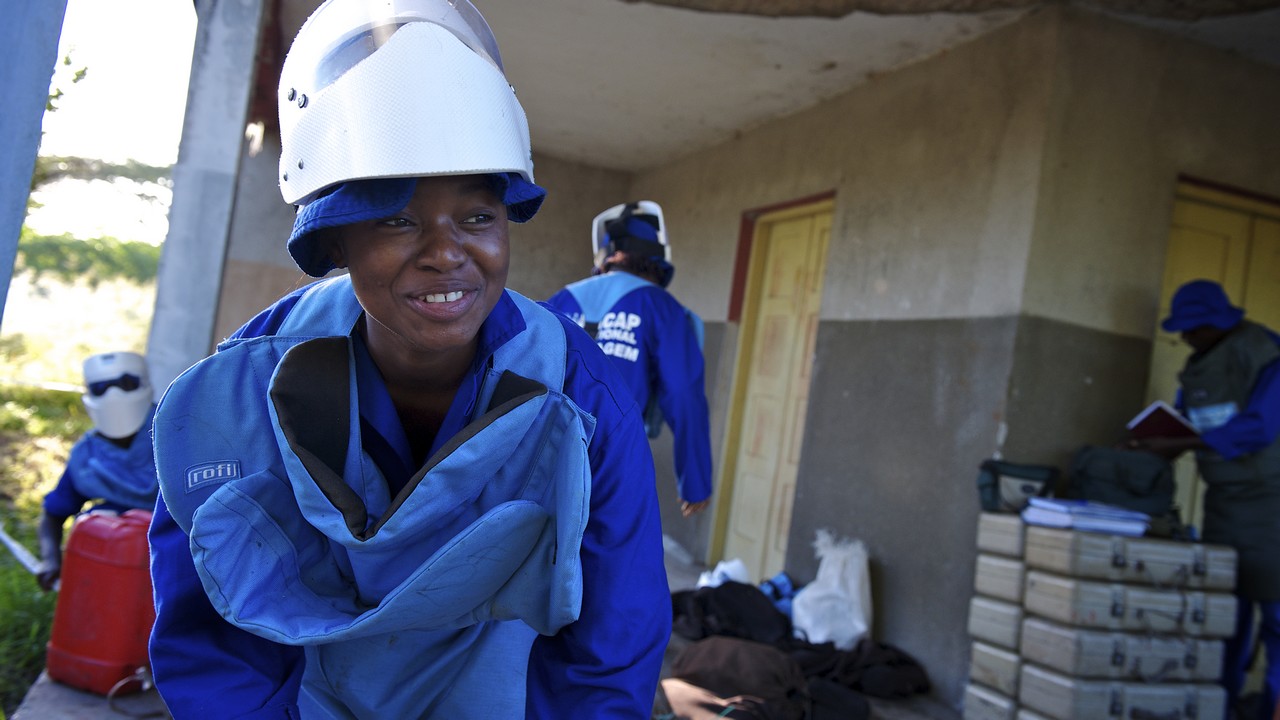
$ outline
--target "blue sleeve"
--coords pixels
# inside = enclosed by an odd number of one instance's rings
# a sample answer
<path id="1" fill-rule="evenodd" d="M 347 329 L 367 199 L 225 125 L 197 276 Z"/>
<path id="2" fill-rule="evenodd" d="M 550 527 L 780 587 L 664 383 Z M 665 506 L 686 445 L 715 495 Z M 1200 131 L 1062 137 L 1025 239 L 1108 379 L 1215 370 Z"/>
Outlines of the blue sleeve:
<path id="1" fill-rule="evenodd" d="M 566 393 L 598 420 L 589 450 L 593 477 L 589 519 L 582 545 L 583 598 L 580 618 L 552 637 L 539 637 L 534 644 L 528 667 L 528 717 L 552 720 L 581 716 L 588 707 L 592 718 L 650 719 L 664 652 L 671 632 L 671 601 L 664 568 L 660 521 L 652 458 L 637 406 L 624 389 L 615 397 L 614 390 L 625 387 L 590 338 L 581 333 L 568 333 L 570 340 Z"/>
<path id="2" fill-rule="evenodd" d="M 1203 433 L 1202 438 L 1205 443 L 1227 460 L 1257 452 L 1272 444 L 1280 434 L 1280 361 L 1274 361 L 1261 370 L 1246 407 L 1223 425 Z"/>
<path id="3" fill-rule="evenodd" d="M 671 299 L 678 313 L 666 312 L 657 337 L 658 346 L 652 355 L 657 379 L 657 395 L 659 406 L 673 433 L 673 447 L 679 497 L 684 501 L 694 503 L 709 499 L 712 489 L 712 477 L 709 414 L 705 388 L 705 360 L 693 321 L 686 310 Z"/>
<path id="4" fill-rule="evenodd" d="M 149 532 L 156 618 L 149 644 L 149 652 L 155 684 L 175 720 L 214 718 L 246 718 L 254 720 L 296 720 L 299 716 L 296 700 L 303 667 L 303 652 L 300 648 L 276 644 L 230 625 L 212 608 L 197 574 L 190 554 L 188 537 L 173 520 L 162 497 L 158 497 Z"/>
<path id="5" fill-rule="evenodd" d="M 76 469 L 82 462 L 86 461 L 87 449 L 83 437 L 73 447 L 69 454 L 67 463 L 57 485 L 43 498 L 42 507 L 47 516 L 55 518 L 66 518 L 77 514 L 92 499 L 83 495 L 76 489 L 74 480 Z"/>

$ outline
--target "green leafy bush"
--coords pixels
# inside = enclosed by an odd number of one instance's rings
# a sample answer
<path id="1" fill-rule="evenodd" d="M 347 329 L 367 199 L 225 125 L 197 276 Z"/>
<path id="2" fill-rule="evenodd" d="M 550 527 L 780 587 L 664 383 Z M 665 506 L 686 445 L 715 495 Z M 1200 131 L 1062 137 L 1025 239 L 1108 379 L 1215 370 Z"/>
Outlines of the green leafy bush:
<path id="1" fill-rule="evenodd" d="M 157 277 L 160 247 L 137 241 L 123 241 L 107 237 L 81 241 L 69 235 L 41 236 L 24 227 L 19 241 L 14 274 L 29 273 L 35 282 L 47 276 L 66 283 L 83 281 L 94 287 L 105 281 L 120 279 L 139 284 L 151 283 Z"/>

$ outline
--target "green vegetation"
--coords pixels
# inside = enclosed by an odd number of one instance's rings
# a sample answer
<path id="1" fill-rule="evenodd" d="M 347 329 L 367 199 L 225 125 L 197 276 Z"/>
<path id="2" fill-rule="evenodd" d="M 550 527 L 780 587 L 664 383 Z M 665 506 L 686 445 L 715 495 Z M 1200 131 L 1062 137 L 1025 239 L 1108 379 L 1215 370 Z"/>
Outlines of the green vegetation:
<path id="1" fill-rule="evenodd" d="M 82 280 L 94 288 L 101 282 L 119 279 L 141 285 L 155 280 L 158 270 L 160 248 L 143 242 L 123 241 L 107 237 L 81 241 L 69 235 L 53 236 L 38 236 L 24 226 L 19 241 L 14 274 L 30 273 L 33 283 L 48 275 L 67 284 Z"/>
<path id="2" fill-rule="evenodd" d="M 167 186 L 171 184 L 170 177 L 173 168 L 148 165 L 133 160 L 129 160 L 122 164 L 109 163 L 101 160 L 76 157 L 38 156 L 34 169 L 32 187 L 37 188 L 49 183 L 64 179 L 72 179 L 85 181 L 98 180 L 112 181 L 120 177 L 140 183 L 154 183 Z"/>
<path id="3" fill-rule="evenodd" d="M 71 446 L 91 425 L 76 392 L 43 389 L 16 385 L 0 385 L 0 521 L 9 534 L 35 552 L 35 528 L 43 495 L 52 488 L 60 474 Z M 56 594 L 41 591 L 28 571 L 5 549 L 0 549 L 0 654 L 5 660 L 0 666 L 0 717 L 11 715 L 44 666 L 45 646 L 49 638 Z"/>

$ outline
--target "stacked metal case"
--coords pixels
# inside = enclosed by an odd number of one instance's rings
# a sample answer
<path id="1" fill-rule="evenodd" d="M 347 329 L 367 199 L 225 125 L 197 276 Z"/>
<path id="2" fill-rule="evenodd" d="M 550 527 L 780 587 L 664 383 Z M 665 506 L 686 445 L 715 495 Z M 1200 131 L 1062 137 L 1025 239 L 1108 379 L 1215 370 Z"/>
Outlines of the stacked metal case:
<path id="1" fill-rule="evenodd" d="M 971 638 L 970 681 L 966 687 L 964 702 L 964 720 L 1015 720 L 1018 709 L 1018 689 L 1023 661 L 1020 655 L 1020 638 L 1025 611 L 1023 607 L 1026 568 L 1025 561 L 1026 526 L 1017 514 L 985 512 L 979 516 L 977 539 L 978 554 L 975 575 L 975 592 L 970 602 L 968 629 Z"/>
<path id="2" fill-rule="evenodd" d="M 968 627 L 973 640 L 970 679 L 965 705 L 965 720 L 1101 720 L 1110 718 L 1213 719 L 1225 717 L 1225 693 L 1217 683 L 1221 671 L 1223 640 L 1234 632 L 1236 554 L 1230 547 L 1158 539 L 1115 536 L 1024 525 L 1017 515 L 984 514 L 979 521 L 978 559 Z M 1008 554 L 1013 546 L 997 539 L 1017 535 L 1019 555 Z M 1009 586 L 1015 577 L 1022 583 L 1016 593 Z"/>

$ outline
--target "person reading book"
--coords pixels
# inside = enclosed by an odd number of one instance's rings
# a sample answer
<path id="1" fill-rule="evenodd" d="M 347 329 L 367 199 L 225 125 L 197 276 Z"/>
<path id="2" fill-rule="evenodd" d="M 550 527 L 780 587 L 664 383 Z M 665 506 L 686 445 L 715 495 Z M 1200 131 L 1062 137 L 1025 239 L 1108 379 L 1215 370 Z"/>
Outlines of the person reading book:
<path id="1" fill-rule="evenodd" d="M 1262 706 L 1256 717 L 1239 716 L 1241 720 L 1271 720 L 1280 690 L 1280 551 L 1280 385 L 1280 336 L 1261 324 L 1244 319 L 1245 311 L 1231 304 L 1224 289 L 1214 281 L 1197 280 L 1181 285 L 1172 298 L 1170 314 L 1161 323 L 1165 331 L 1178 333 L 1193 350 L 1179 376 L 1180 387 L 1175 408 L 1188 418 L 1199 434 L 1187 437 L 1157 436 L 1131 439 L 1128 445 L 1173 458 L 1188 450 L 1195 451 L 1198 470 L 1206 482 L 1202 536 L 1205 542 L 1231 545 L 1238 551 L 1236 635 L 1226 643 L 1222 683 L 1233 705 L 1238 699 L 1253 650 L 1253 620 L 1256 609 L 1262 611 L 1258 641 L 1265 647 L 1266 669 Z"/>

